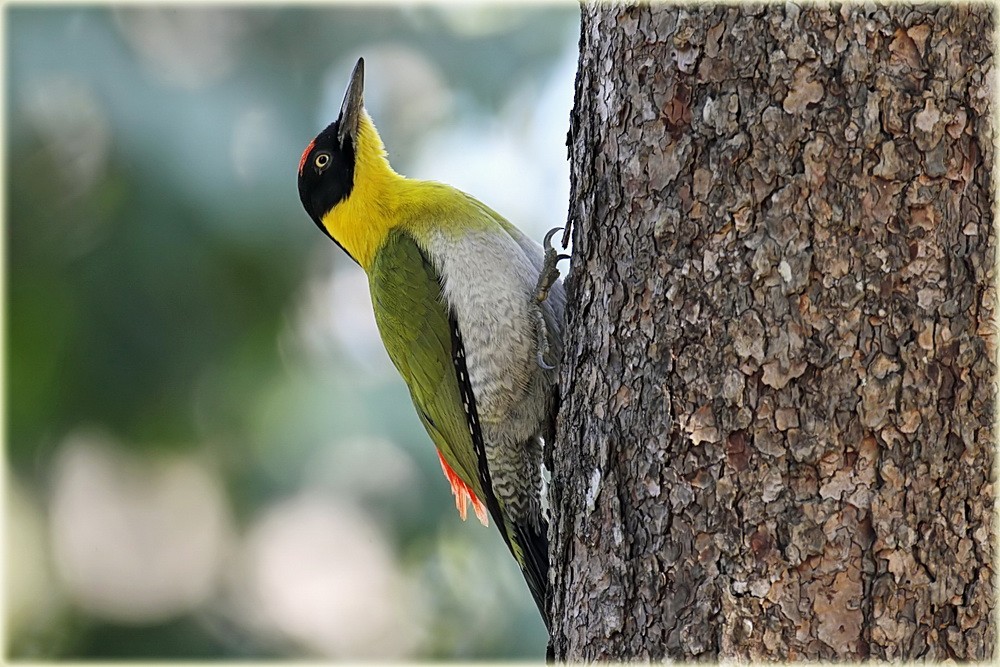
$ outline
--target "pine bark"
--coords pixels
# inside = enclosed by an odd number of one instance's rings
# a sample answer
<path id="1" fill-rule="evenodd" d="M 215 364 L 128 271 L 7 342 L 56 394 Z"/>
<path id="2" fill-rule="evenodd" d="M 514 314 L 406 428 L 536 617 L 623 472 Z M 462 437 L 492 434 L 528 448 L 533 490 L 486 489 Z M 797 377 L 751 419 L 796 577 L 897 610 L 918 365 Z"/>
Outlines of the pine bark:
<path id="1" fill-rule="evenodd" d="M 995 313 L 991 103 L 994 14 L 986 5 L 642 5 L 584 4 L 575 106 L 570 129 L 572 262 L 557 444 L 553 462 L 552 643 L 556 659 L 989 659 L 995 651 L 993 566 Z"/>

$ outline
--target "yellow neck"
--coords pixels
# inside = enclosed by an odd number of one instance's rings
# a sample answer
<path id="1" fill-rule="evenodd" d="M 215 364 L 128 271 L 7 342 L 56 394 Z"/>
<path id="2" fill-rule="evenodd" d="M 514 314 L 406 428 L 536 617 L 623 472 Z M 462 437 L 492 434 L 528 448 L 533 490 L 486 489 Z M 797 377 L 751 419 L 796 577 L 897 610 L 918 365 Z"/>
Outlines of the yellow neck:
<path id="1" fill-rule="evenodd" d="M 333 238 L 367 271 L 371 265 L 375 253 L 397 221 L 396 213 L 405 178 L 395 172 L 388 162 L 383 144 L 367 112 L 361 111 L 355 153 L 355 167 L 352 190 L 347 198 L 339 203 L 323 218 L 322 222 Z"/>

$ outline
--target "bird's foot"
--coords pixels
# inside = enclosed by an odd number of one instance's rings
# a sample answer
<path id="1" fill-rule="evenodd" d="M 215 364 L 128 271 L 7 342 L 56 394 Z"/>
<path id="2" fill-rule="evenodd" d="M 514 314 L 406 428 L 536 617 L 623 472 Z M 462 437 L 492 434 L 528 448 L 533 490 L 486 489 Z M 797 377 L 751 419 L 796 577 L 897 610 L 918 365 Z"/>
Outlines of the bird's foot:
<path id="1" fill-rule="evenodd" d="M 539 304 L 545 301 L 551 287 L 559 277 L 558 262 L 563 260 L 570 259 L 570 255 L 563 253 L 559 253 L 551 246 L 551 238 L 564 228 L 556 227 L 547 232 L 543 240 L 544 256 L 543 265 L 536 286 L 535 300 Z"/>
<path id="2" fill-rule="evenodd" d="M 555 233 L 562 230 L 560 226 L 549 231 L 545 236 L 543 241 L 544 253 L 544 262 L 537 281 L 534 301 L 531 306 L 536 325 L 537 345 L 537 361 L 539 366 L 546 370 L 553 370 L 555 366 L 548 364 L 545 359 L 549 352 L 548 331 L 541 305 L 547 299 L 549 291 L 560 275 L 558 268 L 558 262 L 570 258 L 569 254 L 559 253 L 551 246 L 551 240 Z"/>
<path id="3" fill-rule="evenodd" d="M 549 352 L 549 346 L 547 332 L 547 328 L 539 301 L 531 304 L 531 309 L 535 320 L 537 351 L 537 362 L 540 367 L 545 370 L 552 370 L 556 367 L 546 362 L 545 357 Z"/>

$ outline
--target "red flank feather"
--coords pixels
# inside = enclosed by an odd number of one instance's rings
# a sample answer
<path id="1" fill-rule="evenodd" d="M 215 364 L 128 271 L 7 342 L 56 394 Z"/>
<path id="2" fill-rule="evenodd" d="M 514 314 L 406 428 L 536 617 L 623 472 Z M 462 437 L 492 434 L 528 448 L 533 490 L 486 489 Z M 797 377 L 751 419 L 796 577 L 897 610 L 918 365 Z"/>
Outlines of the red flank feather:
<path id="1" fill-rule="evenodd" d="M 471 501 L 474 512 L 477 517 L 484 526 L 488 526 L 488 518 L 487 511 L 484 505 L 477 497 L 472 490 L 447 463 L 440 451 L 437 452 L 444 472 L 450 484 L 456 500 L 456 506 L 463 521 L 467 518 L 467 501 Z"/>

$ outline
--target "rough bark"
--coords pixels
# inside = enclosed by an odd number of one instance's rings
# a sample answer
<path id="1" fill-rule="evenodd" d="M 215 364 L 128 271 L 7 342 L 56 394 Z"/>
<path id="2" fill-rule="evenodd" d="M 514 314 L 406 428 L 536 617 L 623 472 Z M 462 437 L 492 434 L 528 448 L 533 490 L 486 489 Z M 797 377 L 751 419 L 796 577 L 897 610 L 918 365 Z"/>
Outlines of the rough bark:
<path id="1" fill-rule="evenodd" d="M 570 219 L 574 246 L 562 382 L 563 392 L 553 476 L 553 645 L 556 658 L 987 659 L 995 650 L 992 614 L 995 309 L 991 113 L 993 13 L 987 5 L 584 6 L 576 103 L 568 139 L 572 169 Z"/>

